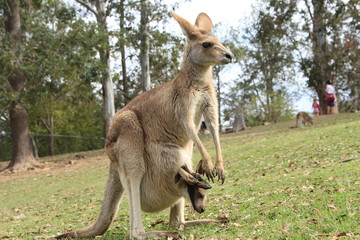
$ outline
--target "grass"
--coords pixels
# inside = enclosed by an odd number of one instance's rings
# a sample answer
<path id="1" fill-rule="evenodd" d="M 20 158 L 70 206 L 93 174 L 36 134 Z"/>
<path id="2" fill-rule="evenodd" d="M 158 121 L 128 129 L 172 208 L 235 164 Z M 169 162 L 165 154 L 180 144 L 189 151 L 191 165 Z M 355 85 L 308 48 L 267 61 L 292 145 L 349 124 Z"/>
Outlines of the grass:
<path id="1" fill-rule="evenodd" d="M 227 219 L 227 223 L 210 226 L 197 226 L 179 230 L 184 239 L 337 239 L 360 239 L 360 114 L 340 114 L 331 116 L 322 116 L 317 118 L 314 125 L 300 129 L 290 127 L 296 124 L 292 121 L 258 127 L 237 133 L 222 135 L 221 139 L 227 177 L 224 186 L 214 182 L 213 189 L 208 191 L 207 211 L 201 215 L 190 209 L 188 202 L 186 209 L 186 218 L 191 219 L 210 218 L 215 219 L 219 218 Z M 101 151 L 93 156 L 63 165 L 57 169 L 53 168 L 28 174 L 20 174 L 16 176 L 0 176 L 0 239 L 31 239 L 36 236 L 52 236 L 67 230 L 73 230 L 86 226 L 96 218 L 98 214 L 107 177 L 108 161 Z M 122 200 L 117 218 L 108 231 L 101 239 L 129 239 L 129 218 L 127 197 Z M 147 231 L 156 230 L 173 230 L 165 224 L 159 222 L 168 220 L 168 210 L 155 214 L 144 214 L 144 223 Z M 211 137 L 203 134 L 202 139 L 211 156 L 215 155 Z M 196 150 L 193 158 L 195 162 L 201 158 Z"/>

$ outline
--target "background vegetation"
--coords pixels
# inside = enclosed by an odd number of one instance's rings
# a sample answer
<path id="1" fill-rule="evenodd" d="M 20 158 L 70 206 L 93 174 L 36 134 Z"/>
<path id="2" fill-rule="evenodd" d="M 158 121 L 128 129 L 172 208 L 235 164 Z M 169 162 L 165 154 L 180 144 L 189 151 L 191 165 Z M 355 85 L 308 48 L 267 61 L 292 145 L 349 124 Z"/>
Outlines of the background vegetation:
<path id="1" fill-rule="evenodd" d="M 238 133 L 222 134 L 221 138 L 227 178 L 224 184 L 214 183 L 212 189 L 208 191 L 207 210 L 201 215 L 190 209 L 190 202 L 186 203 L 186 218 L 191 220 L 200 218 L 221 219 L 224 223 L 211 226 L 188 227 L 180 229 L 181 235 L 187 239 L 357 239 L 360 235 L 360 176 L 359 165 L 360 157 L 358 137 L 360 133 L 360 114 L 340 114 L 315 118 L 315 125 L 303 129 L 293 128 L 295 121 L 289 121 L 267 126 L 255 127 Z M 85 159 L 75 159 L 73 154 L 39 159 L 47 167 L 41 170 L 9 175 L 0 175 L 0 236 L 5 239 L 32 239 L 36 236 L 44 237 L 83 227 L 94 221 L 98 214 L 107 177 L 108 160 L 103 151 L 85 152 Z M 98 239 L 127 239 L 129 235 L 129 224 L 128 201 L 126 196 L 122 201 L 118 215 L 108 232 Z M 171 230 L 167 225 L 169 211 L 164 211 L 154 214 L 144 214 L 144 222 L 147 231 L 156 230 Z M 207 135 L 202 135 L 202 140 L 213 157 L 215 152 L 211 138 Z M 201 157 L 197 151 L 194 156 L 195 163 Z"/>
<path id="2" fill-rule="evenodd" d="M 19 54 L 15 54 L 5 27 L 8 1 L 1 1 L 0 9 L 0 138 L 3 160 L 7 160 L 11 154 L 9 108 L 12 102 L 17 102 L 28 112 L 29 128 L 32 136 L 50 134 L 46 141 L 38 142 L 40 155 L 51 155 L 64 152 L 62 140 L 54 140 L 53 135 L 64 135 L 103 138 L 108 116 L 104 116 L 105 98 L 110 90 L 114 91 L 114 106 L 117 111 L 144 89 L 141 64 L 144 54 L 143 36 L 145 32 L 149 44 L 144 47 L 148 50 L 151 81 L 149 88 L 170 80 L 180 67 L 183 37 L 173 35 L 166 30 L 170 20 L 169 10 L 178 8 L 178 4 L 167 5 L 161 0 L 154 1 L 110 0 L 65 1 L 43 0 L 20 0 L 20 9 L 22 42 Z M 249 126 L 292 118 L 295 103 L 302 92 L 309 91 L 318 97 L 324 109 L 323 82 L 329 79 L 333 81 L 337 90 L 338 107 L 341 112 L 360 109 L 359 39 L 360 33 L 359 5 L 357 0 L 283 1 L 259 0 L 254 6 L 252 15 L 239 21 L 239 25 L 231 27 L 221 24 L 215 27 L 217 34 L 236 55 L 240 69 L 236 79 L 223 79 L 223 67 L 216 68 L 215 75 L 219 92 L 222 120 L 231 122 L 235 114 L 243 113 Z M 25 75 L 24 89 L 19 93 L 13 92 L 8 80 L 15 68 Z M 299 78 L 307 79 L 307 86 L 298 86 Z M 113 81 L 111 90 L 105 88 L 104 81 Z M 79 150 L 88 149 L 85 141 L 79 144 Z M 105 7 L 103 15 L 99 15 L 100 3 Z M 112 60 L 110 66 L 106 60 Z"/>

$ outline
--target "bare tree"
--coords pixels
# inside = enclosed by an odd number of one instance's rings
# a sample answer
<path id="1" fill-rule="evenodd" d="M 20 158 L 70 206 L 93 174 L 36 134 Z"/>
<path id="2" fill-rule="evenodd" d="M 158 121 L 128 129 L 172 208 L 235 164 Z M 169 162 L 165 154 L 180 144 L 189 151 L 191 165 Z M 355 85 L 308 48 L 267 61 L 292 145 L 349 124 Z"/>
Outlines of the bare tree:
<path id="1" fill-rule="evenodd" d="M 100 31 L 103 38 L 100 46 L 97 48 L 99 53 L 101 62 L 104 67 L 101 75 L 101 79 L 103 90 L 103 106 L 105 118 L 105 135 L 106 135 L 110 125 L 112 119 L 115 114 L 114 93 L 113 84 L 111 76 L 110 55 L 110 48 L 108 32 L 107 23 L 107 17 L 110 13 L 113 6 L 112 5 L 106 6 L 106 0 L 96 0 L 90 2 L 94 2 L 95 8 L 88 3 L 84 1 L 80 0 L 75 0 L 95 15 L 98 25 Z"/>
<path id="2" fill-rule="evenodd" d="M 11 132 L 12 145 L 13 149 L 12 158 L 10 163 L 4 171 L 23 171 L 38 165 L 38 163 L 34 157 L 32 147 L 29 131 L 28 116 L 27 110 L 21 102 L 21 98 L 20 97 L 24 90 L 25 77 L 19 65 L 22 61 L 21 52 L 21 46 L 22 42 L 21 35 L 21 21 L 19 7 L 19 0 L 5 0 L 4 8 L 5 22 L 5 30 L 11 42 L 12 53 L 15 58 L 12 71 L 8 77 L 8 82 L 9 82 L 14 95 L 17 96 L 16 99 L 11 101 L 9 109 Z"/>

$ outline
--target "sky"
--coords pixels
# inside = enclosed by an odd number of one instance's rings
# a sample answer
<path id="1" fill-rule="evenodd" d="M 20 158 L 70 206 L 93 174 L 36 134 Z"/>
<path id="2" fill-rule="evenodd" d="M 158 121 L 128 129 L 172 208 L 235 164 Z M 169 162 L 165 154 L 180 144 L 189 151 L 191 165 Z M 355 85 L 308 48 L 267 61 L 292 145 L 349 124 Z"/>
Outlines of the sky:
<path id="1" fill-rule="evenodd" d="M 176 10 L 177 14 L 192 22 L 194 22 L 197 16 L 200 12 L 204 12 L 210 16 L 214 24 L 221 22 L 227 23 L 231 26 L 236 26 L 239 20 L 244 17 L 251 13 L 251 5 L 257 1 L 255 0 L 193 0 L 190 2 L 183 3 L 180 8 Z M 175 2 L 172 0 L 167 0 L 164 2 Z"/>

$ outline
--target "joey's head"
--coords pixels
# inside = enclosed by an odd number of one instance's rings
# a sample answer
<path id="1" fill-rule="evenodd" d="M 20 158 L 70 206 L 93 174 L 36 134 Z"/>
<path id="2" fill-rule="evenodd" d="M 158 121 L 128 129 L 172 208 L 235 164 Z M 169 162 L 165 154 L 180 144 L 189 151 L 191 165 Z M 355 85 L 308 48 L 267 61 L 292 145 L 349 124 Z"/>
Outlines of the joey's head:
<path id="1" fill-rule="evenodd" d="M 173 12 L 171 12 L 173 16 L 177 21 L 180 25 L 184 34 L 187 38 L 187 44 L 185 48 L 184 58 L 183 60 L 185 64 L 187 63 L 205 66 L 216 65 L 223 65 L 231 63 L 234 57 L 230 50 L 223 46 L 221 42 L 212 34 L 212 22 L 210 18 L 207 14 L 203 13 L 199 14 L 194 25 L 189 22 L 183 18 L 179 16 Z"/>
<path id="2" fill-rule="evenodd" d="M 204 180 L 202 178 L 198 173 L 190 173 L 195 180 L 196 181 L 188 182 L 181 178 L 180 174 L 175 175 L 175 183 L 176 183 L 180 181 L 182 182 L 179 184 L 183 184 L 186 188 L 187 192 L 185 196 L 190 200 L 194 209 L 199 213 L 201 213 L 205 211 L 206 207 L 205 203 L 206 201 L 206 190 L 212 188 L 211 185 Z"/>

